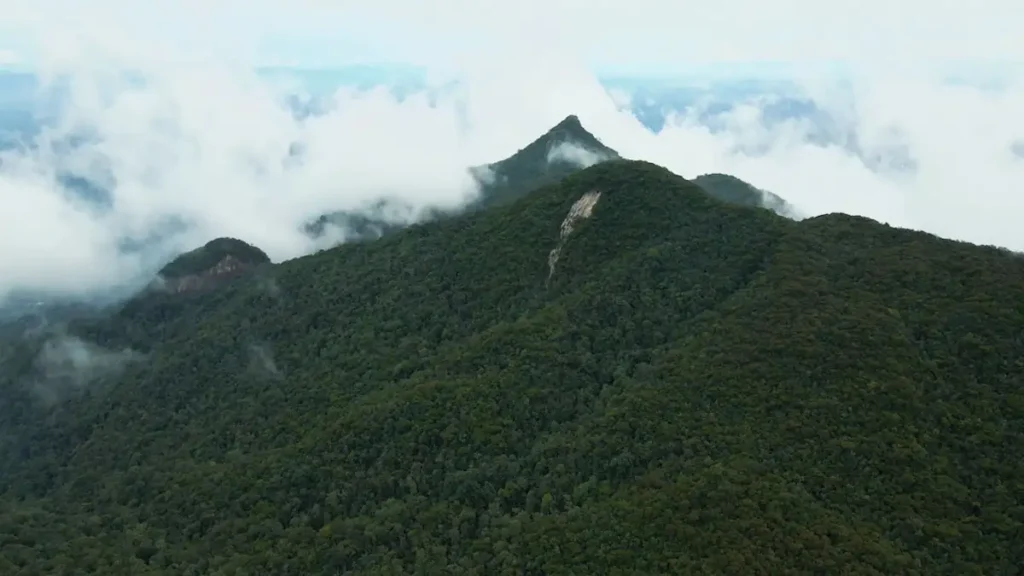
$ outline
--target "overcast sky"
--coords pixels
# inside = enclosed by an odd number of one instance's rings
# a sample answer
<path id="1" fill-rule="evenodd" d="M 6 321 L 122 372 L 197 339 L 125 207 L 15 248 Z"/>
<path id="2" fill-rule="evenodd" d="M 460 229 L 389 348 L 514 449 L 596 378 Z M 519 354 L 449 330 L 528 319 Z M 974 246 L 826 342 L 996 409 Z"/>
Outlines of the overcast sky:
<path id="1" fill-rule="evenodd" d="M 1024 159 L 1024 90 L 1018 69 L 1006 68 L 1000 90 L 950 85 L 936 76 L 939 69 L 981 70 L 980 64 L 1024 62 L 1024 2 L 1007 0 L 939 1 L 716 0 L 689 10 L 679 1 L 535 0 L 327 1 L 153 0 L 0 0 L 0 65 L 70 75 L 72 92 L 57 124 L 32 146 L 0 155 L 0 299 L 13 288 L 82 292 L 141 277 L 154 262 L 122 254 L 117 247 L 124 238 L 141 239 L 176 217 L 193 223 L 191 230 L 162 244 L 163 254 L 196 246 L 216 236 L 233 235 L 258 245 L 278 261 L 311 251 L 300 224 L 325 211 L 358 207 L 384 193 L 421 205 L 456 205 L 475 193 L 465 167 L 510 155 L 568 114 L 577 114 L 590 130 L 626 156 L 654 161 L 688 178 L 710 171 L 731 173 L 783 196 L 809 215 L 841 211 L 955 238 L 1024 250 Z M 721 132 L 712 133 L 689 117 L 670 117 L 665 130 L 652 135 L 629 112 L 622 94 L 609 93 L 595 78 L 594 70 L 641 73 L 711 70 L 723 62 L 743 62 L 747 72 L 783 62 L 818 106 L 857 135 L 862 152 L 808 142 L 806 123 L 764 123 L 761 101 L 734 110 Z M 360 63 L 399 62 L 423 65 L 443 76 L 456 72 L 465 82 L 436 101 L 416 97 L 400 102 L 385 92 L 336 94 L 327 114 L 301 122 L 292 117 L 282 98 L 295 87 L 269 85 L 250 73 L 258 65 L 327 66 Z M 74 172 L 111 188 L 112 210 L 100 212 L 73 199 L 55 178 L 58 170 Z M 883 160 L 908 154 L 918 166 L 914 173 L 886 173 L 864 163 L 865 156 Z M 846 63 L 851 80 L 841 87 L 819 74 L 822 63 Z M 96 138 L 70 154 L 59 145 L 62 137 L 86 133 Z M 144 75 L 146 83 L 125 83 L 125 69 Z M 287 158 L 297 144 L 306 152 L 302 164 Z"/>
<path id="2" fill-rule="evenodd" d="M 1013 0 L 833 0 L 827 3 L 813 0 L 718 0 L 698 6 L 670 0 L 376 0 L 372 2 L 343 0 L 216 0 L 35 0 L 31 2 L 4 0 L 0 4 L 0 54 L 37 61 L 43 52 L 74 48 L 73 37 L 125 56 L 207 60 L 221 59 L 304 65 L 331 65 L 355 62 L 396 61 L 448 66 L 529 41 L 573 50 L 589 63 L 602 67 L 671 69 L 705 62 L 774 60 L 792 62 L 848 60 L 879 65 L 987 59 L 1024 61 L 1021 28 L 1024 3 Z"/>

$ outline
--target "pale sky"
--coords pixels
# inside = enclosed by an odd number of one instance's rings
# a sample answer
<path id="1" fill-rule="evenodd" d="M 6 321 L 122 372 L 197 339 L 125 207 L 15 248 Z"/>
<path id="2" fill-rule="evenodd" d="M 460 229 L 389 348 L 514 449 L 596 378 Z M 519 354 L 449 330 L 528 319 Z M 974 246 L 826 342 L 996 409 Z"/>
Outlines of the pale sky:
<path id="1" fill-rule="evenodd" d="M 500 49 L 514 49 L 527 42 L 570 50 L 590 64 L 618 69 L 669 69 L 716 61 L 779 61 L 796 62 L 846 60 L 890 66 L 936 61 L 993 59 L 1024 62 L 1023 3 L 1018 0 L 831 0 L 718 0 L 695 5 L 671 0 L 373 0 L 279 0 L 147 0 L 36 0 L 29 2 L 2 0 L 0 7 L 0 54 L 36 61 L 45 51 L 54 56 L 83 42 L 123 57 L 141 50 L 147 57 L 205 61 L 211 58 L 260 63 L 325 66 L 357 62 L 397 61 L 449 67 Z"/>
<path id="2" fill-rule="evenodd" d="M 1024 137 L 1024 76 L 1020 69 L 1004 68 L 998 89 L 948 84 L 935 73 L 953 65 L 975 75 L 999 62 L 1024 63 L 1024 3 L 1019 0 L 773 0 L 715 0 L 690 10 L 679 0 L 492 0 L 256 1 L 228 0 L 0 0 L 0 68 L 21 66 L 68 77 L 70 92 L 53 126 L 27 148 L 0 152 L 0 300 L 14 288 L 79 293 L 143 278 L 155 262 L 119 251 L 125 238 L 139 240 L 177 218 L 193 223 L 189 231 L 158 244 L 163 255 L 195 247 L 219 235 L 252 241 L 278 261 L 315 250 L 300 226 L 326 211 L 357 208 L 388 194 L 420 207 L 458 205 L 477 192 L 465 169 L 512 154 L 569 114 L 577 114 L 589 130 L 626 156 L 656 162 L 687 178 L 709 172 L 727 172 L 786 198 L 807 216 L 841 211 L 948 237 L 1024 250 L 1024 162 L 1019 153 Z M 861 153 L 808 140 L 807 121 L 765 122 L 762 115 L 772 98 L 747 103 L 728 114 L 722 131 L 713 133 L 691 116 L 672 116 L 659 134 L 650 133 L 629 111 L 627 95 L 611 93 L 595 78 L 595 69 L 629 73 L 714 72 L 724 62 L 743 62 L 747 72 L 784 62 L 804 92 L 860 145 Z M 268 83 L 251 72 L 258 65 L 327 66 L 380 61 L 423 65 L 444 78 L 455 72 L 463 81 L 440 95 L 399 100 L 386 91 L 334 93 L 324 115 L 295 119 L 283 96 L 301 94 L 301 86 Z M 112 208 L 104 212 L 83 204 L 65 190 L 56 174 L 69 172 L 110 189 Z M 915 173 L 880 172 L 864 160 L 910 157 L 918 165 Z M 843 85 L 805 66 L 843 62 L 850 72 Z M 94 137 L 69 152 L 63 140 L 84 134 Z M 300 163 L 289 157 L 296 146 L 306 151 Z"/>

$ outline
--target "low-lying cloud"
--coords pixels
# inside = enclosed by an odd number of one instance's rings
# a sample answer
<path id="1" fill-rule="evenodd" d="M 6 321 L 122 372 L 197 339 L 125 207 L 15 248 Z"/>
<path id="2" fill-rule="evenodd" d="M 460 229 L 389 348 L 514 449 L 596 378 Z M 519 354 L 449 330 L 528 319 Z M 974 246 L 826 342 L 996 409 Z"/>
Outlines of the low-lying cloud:
<path id="1" fill-rule="evenodd" d="M 69 395 L 79 391 L 103 378 L 117 376 L 129 363 L 142 359 L 139 354 L 129 349 L 117 350 L 109 350 L 70 335 L 56 333 L 44 341 L 34 361 L 34 375 L 30 378 L 29 387 L 44 404 L 52 404 Z"/>
<path id="2" fill-rule="evenodd" d="M 558 143 L 549 150 L 547 157 L 548 163 L 559 162 L 564 162 L 585 168 L 610 159 L 609 155 L 604 153 L 595 151 L 569 141 L 564 141 Z"/>
<path id="3" fill-rule="evenodd" d="M 807 118 L 765 120 L 772 98 L 754 99 L 718 116 L 713 130 L 702 119 L 701 109 L 669 116 L 658 134 L 647 129 L 626 108 L 628 98 L 620 88 L 610 91 L 572 55 L 570 46 L 510 37 L 459 62 L 459 83 L 434 82 L 434 90 L 401 97 L 386 89 L 336 91 L 311 114 L 296 114 L 294 107 L 308 88 L 299 83 L 261 78 L 240 54 L 210 46 L 206 61 L 176 55 L 174 42 L 144 45 L 142 34 L 117 36 L 109 26 L 90 34 L 41 34 L 43 79 L 49 82 L 52 123 L 29 144 L 0 154 L 0 301 L 15 290 L 81 294 L 140 281 L 163 260 L 219 236 L 234 236 L 258 245 L 277 262 L 318 248 L 303 227 L 323 213 L 362 210 L 384 197 L 413 208 L 393 215 L 398 220 L 415 218 L 425 207 L 455 208 L 475 196 L 477 180 L 467 168 L 506 157 L 571 113 L 602 141 L 625 156 L 653 161 L 687 177 L 710 172 L 730 173 L 783 197 L 806 216 L 843 211 L 959 239 L 1024 249 L 1021 143 L 1024 139 L 1024 85 L 1008 75 L 996 87 L 946 82 L 928 69 L 903 69 L 891 75 L 871 66 L 841 80 L 798 78 L 804 96 L 836 124 L 825 141 Z M 551 152 L 585 165 L 597 159 L 561 147 Z"/>
<path id="4" fill-rule="evenodd" d="M 38 137 L 31 148 L 5 151 L 0 157 L 0 203 L 7 207 L 0 216 L 0 293 L 13 287 L 37 290 L 53 289 L 83 292 L 139 275 L 159 260 L 218 236 L 234 236 L 257 244 L 277 260 L 307 253 L 312 247 L 301 226 L 328 211 L 357 209 L 380 197 L 395 197 L 410 205 L 458 205 L 475 194 L 475 182 L 465 169 L 469 162 L 452 113 L 430 105 L 422 94 L 400 102 L 384 90 L 367 93 L 338 93 L 327 113 L 300 121 L 273 87 L 251 75 L 157 69 L 140 83 L 76 75 L 57 124 Z M 106 192 L 106 198 L 83 199 L 81 191 L 67 187 L 68 176 Z M 125 250 L 125 245 L 147 245 L 147 250 Z M 162 229 L 170 233 L 153 238 Z"/>

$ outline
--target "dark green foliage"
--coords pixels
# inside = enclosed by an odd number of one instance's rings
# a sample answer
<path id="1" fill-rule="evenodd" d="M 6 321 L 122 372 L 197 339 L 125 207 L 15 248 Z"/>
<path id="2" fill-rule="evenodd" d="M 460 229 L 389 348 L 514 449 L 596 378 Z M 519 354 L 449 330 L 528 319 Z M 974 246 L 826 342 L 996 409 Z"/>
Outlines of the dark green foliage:
<path id="1" fill-rule="evenodd" d="M 484 167 L 490 174 L 483 182 L 479 207 L 483 208 L 510 203 L 541 186 L 554 183 L 582 168 L 579 164 L 550 156 L 557 146 L 565 144 L 590 152 L 598 159 L 606 160 L 619 158 L 619 154 L 602 143 L 582 126 L 577 116 L 570 115 L 543 135 L 509 158 Z"/>
<path id="2" fill-rule="evenodd" d="M 716 173 L 712 173 L 699 176 L 693 180 L 695 184 L 702 187 L 710 194 L 726 202 L 748 206 L 760 207 L 762 203 L 762 195 L 757 189 L 734 176 Z"/>
<path id="3" fill-rule="evenodd" d="M 581 165 L 550 156 L 559 145 L 567 145 L 590 152 L 596 159 L 609 160 L 618 158 L 618 153 L 607 147 L 584 127 L 577 116 L 572 115 L 565 118 L 546 133 L 509 158 L 483 167 L 489 175 L 482 179 L 480 198 L 476 207 L 483 208 L 508 204 L 541 187 L 555 182 L 581 169 Z"/>
<path id="4" fill-rule="evenodd" d="M 216 238 L 203 246 L 179 256 L 162 268 L 159 273 L 163 278 L 171 279 L 205 272 L 230 255 L 244 264 L 257 265 L 270 262 L 269 257 L 260 249 L 240 240 L 232 238 Z"/>
<path id="5" fill-rule="evenodd" d="M 1024 262 L 1005 253 L 836 214 L 795 223 L 765 210 L 725 204 L 659 166 L 620 160 L 598 164 L 503 207 L 412 227 L 374 242 L 348 245 L 271 267 L 267 276 L 247 278 L 154 312 L 155 301 L 138 301 L 87 332 L 105 346 L 143 333 L 150 356 L 114 382 L 31 418 L 2 416 L 0 433 L 33 440 L 31 451 L 1 473 L 8 492 L 0 502 L 0 574 L 766 574 L 1017 574 L 1024 552 Z M 603 193 L 593 212 L 569 237 L 549 281 L 548 256 L 572 203 L 591 190 Z"/>
<path id="6" fill-rule="evenodd" d="M 719 173 L 712 173 L 699 176 L 692 181 L 702 188 L 709 194 L 723 201 L 740 205 L 767 208 L 782 214 L 790 213 L 792 209 L 784 199 L 770 192 L 761 190 L 742 180 L 733 176 Z"/>

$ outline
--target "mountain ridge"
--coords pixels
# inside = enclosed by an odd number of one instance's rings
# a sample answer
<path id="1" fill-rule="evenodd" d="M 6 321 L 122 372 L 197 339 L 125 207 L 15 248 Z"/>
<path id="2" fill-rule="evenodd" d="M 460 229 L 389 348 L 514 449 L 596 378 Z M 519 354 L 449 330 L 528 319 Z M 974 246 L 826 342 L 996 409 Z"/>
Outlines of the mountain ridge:
<path id="1" fill-rule="evenodd" d="M 758 188 L 734 176 L 720 173 L 710 173 L 697 176 L 692 180 L 711 195 L 721 200 L 736 204 L 764 208 L 790 218 L 801 218 L 799 211 L 785 200 L 772 192 Z"/>
<path id="2" fill-rule="evenodd" d="M 413 225 L 371 242 L 351 243 L 275 265 L 193 298 L 140 299 L 109 320 L 80 323 L 71 333 L 108 350 L 140 349 L 147 357 L 39 416 L 26 400 L 14 416 L 0 412 L 0 536 L 6 544 L 0 567 L 13 573 L 395 573 L 809 573 L 817 571 L 923 574 L 1010 573 L 1024 557 L 1017 535 L 1024 532 L 1024 466 L 1016 456 L 1024 449 L 1024 340 L 1024 263 L 1001 252 L 839 214 L 794 221 L 759 207 L 718 199 L 696 183 L 648 162 L 613 159 L 573 172 L 505 204 Z M 0 385 L 8 398 L 21 389 L 18 381 L 0 371 Z"/>
<path id="3" fill-rule="evenodd" d="M 480 189 L 479 196 L 460 211 L 427 210 L 420 221 L 450 217 L 465 211 L 483 210 L 515 201 L 533 190 L 558 181 L 582 169 L 597 163 L 622 158 L 619 153 L 605 144 L 585 128 L 577 115 L 571 114 L 506 159 L 470 168 L 470 174 Z M 323 237 L 328 227 L 333 226 L 346 231 L 345 241 L 363 241 L 376 239 L 404 228 L 408 224 L 392 222 L 379 214 L 384 210 L 380 203 L 363 212 L 341 212 L 323 215 L 306 226 L 306 233 L 315 238 Z M 766 208 L 787 216 L 795 215 L 795 211 L 785 200 L 772 193 L 758 189 L 735 177 L 720 174 L 700 176 L 695 180 L 711 195 L 727 201 Z M 411 206 L 405 206 L 404 212 L 411 213 Z"/>

